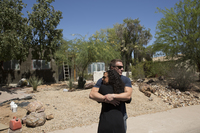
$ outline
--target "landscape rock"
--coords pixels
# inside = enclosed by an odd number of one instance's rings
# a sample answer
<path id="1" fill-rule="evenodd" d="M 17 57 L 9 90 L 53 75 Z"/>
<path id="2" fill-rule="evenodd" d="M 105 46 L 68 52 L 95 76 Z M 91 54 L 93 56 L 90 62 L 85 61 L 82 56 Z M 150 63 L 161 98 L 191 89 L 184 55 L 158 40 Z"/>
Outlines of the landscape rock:
<path id="1" fill-rule="evenodd" d="M 178 89 L 170 89 L 167 87 L 161 86 L 157 86 L 155 85 L 151 87 L 157 91 L 153 94 L 163 99 L 163 102 L 168 103 L 168 104 L 173 106 L 175 108 L 188 106 L 192 105 L 196 105 L 200 104 L 200 100 L 198 95 L 196 94 L 192 95 L 189 91 L 182 92 Z M 144 86 L 143 88 L 145 88 Z"/>
<path id="2" fill-rule="evenodd" d="M 47 118 L 45 119 L 50 120 L 54 118 L 53 114 L 50 114 L 45 117 Z"/>
<path id="3" fill-rule="evenodd" d="M 44 125 L 46 121 L 46 114 L 43 112 L 38 113 L 34 112 L 30 113 L 26 118 L 26 126 L 31 127 L 35 127 Z"/>
<path id="4" fill-rule="evenodd" d="M 26 120 L 27 116 L 24 117 L 20 120 L 22 120 L 22 124 L 25 125 L 26 125 Z"/>
<path id="5" fill-rule="evenodd" d="M 30 103 L 29 103 L 26 109 L 27 109 L 28 113 L 35 112 L 39 113 L 40 112 L 44 112 L 45 111 L 45 107 L 43 105 L 40 101 L 34 101 Z"/>
<path id="6" fill-rule="evenodd" d="M 20 87 L 21 87 L 29 85 L 29 83 L 27 79 L 23 78 L 18 82 L 17 86 Z"/>
<path id="7" fill-rule="evenodd" d="M 145 96 L 150 97 L 152 92 L 154 94 L 156 91 L 157 90 L 153 88 L 148 84 L 143 84 L 139 86 L 139 90 L 145 94 Z"/>
<path id="8" fill-rule="evenodd" d="M 164 76 L 160 76 L 158 79 L 161 81 L 164 80 Z"/>
<path id="9" fill-rule="evenodd" d="M 137 82 L 142 82 L 146 79 L 138 79 Z"/>
<path id="10" fill-rule="evenodd" d="M 190 92 L 189 91 L 185 91 L 186 96 L 187 95 L 190 95 Z"/>
<path id="11" fill-rule="evenodd" d="M 144 92 L 145 96 L 150 97 L 151 96 L 151 92 L 147 91 Z"/>
<path id="12" fill-rule="evenodd" d="M 149 101 L 153 101 L 153 98 L 151 97 L 148 98 Z"/>
<path id="13" fill-rule="evenodd" d="M 89 83 L 84 85 L 86 86 L 83 88 L 88 89 L 89 89 L 93 87 L 94 87 L 95 83 L 93 82 Z"/>
<path id="14" fill-rule="evenodd" d="M 146 83 L 149 84 L 155 82 L 153 81 L 155 80 L 151 79 Z"/>

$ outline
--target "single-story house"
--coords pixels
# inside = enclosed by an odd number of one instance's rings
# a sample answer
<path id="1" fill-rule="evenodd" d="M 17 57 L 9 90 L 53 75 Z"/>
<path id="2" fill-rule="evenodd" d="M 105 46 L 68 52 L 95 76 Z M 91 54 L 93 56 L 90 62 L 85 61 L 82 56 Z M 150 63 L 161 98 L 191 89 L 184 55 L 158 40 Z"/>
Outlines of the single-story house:
<path id="1" fill-rule="evenodd" d="M 63 72 L 64 68 L 63 70 L 64 65 L 62 66 L 57 66 L 57 65 L 54 59 L 53 59 L 49 62 L 44 61 L 46 60 L 40 60 L 32 59 L 32 55 L 30 53 L 26 61 L 20 63 L 19 61 L 15 60 L 13 60 L 5 62 L 1 62 L 0 65 L 1 66 L 0 71 L 0 84 L 17 83 L 23 78 L 29 79 L 32 76 L 36 76 L 42 78 L 45 83 L 55 83 L 61 80 L 64 80 Z M 71 67 L 68 72 L 72 73 L 71 72 Z M 70 73 L 69 75 L 71 75 Z"/>

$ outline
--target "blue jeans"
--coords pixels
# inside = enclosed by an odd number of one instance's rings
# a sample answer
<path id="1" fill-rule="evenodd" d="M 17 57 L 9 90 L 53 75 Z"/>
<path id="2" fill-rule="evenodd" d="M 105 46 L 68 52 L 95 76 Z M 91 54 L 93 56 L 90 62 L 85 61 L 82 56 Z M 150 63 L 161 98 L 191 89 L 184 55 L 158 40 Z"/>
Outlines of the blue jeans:
<path id="1" fill-rule="evenodd" d="M 123 117 L 124 121 L 124 123 L 125 133 L 127 130 L 127 122 L 126 121 L 128 117 L 126 113 L 125 113 Z"/>

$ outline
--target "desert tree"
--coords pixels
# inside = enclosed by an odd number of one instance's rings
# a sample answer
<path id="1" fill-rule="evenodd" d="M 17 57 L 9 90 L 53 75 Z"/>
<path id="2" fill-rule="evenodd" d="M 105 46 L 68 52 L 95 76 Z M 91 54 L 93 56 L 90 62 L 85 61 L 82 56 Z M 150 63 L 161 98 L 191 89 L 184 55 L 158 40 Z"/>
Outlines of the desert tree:
<path id="1" fill-rule="evenodd" d="M 0 31 L 1 29 L 0 36 L 0 61 L 6 61 L 13 60 L 13 59 L 22 61 L 26 60 L 27 57 L 29 52 L 31 37 L 31 30 L 29 26 L 28 25 L 28 19 L 24 17 L 23 18 L 22 10 L 26 5 L 21 1 L 23 0 L 0 0 Z"/>
<path id="2" fill-rule="evenodd" d="M 111 60 L 115 58 L 120 58 L 120 52 L 116 51 L 116 48 L 108 42 L 107 35 L 107 30 L 105 30 L 101 29 L 100 31 L 96 31 L 93 35 L 88 37 L 87 35 L 83 36 L 79 34 L 75 34 L 75 39 L 70 40 L 66 40 L 66 38 L 64 41 L 57 52 L 56 51 L 56 55 L 60 61 L 60 62 L 64 61 L 69 62 L 69 65 L 75 64 L 79 75 L 79 77 L 83 77 L 83 79 L 85 75 L 84 75 L 89 65 L 94 62 L 98 62 L 101 61 L 107 63 Z M 66 61 L 67 54 L 73 56 L 73 61 L 70 61 L 69 58 Z"/>
<path id="3" fill-rule="evenodd" d="M 43 59 L 49 61 L 53 58 L 55 58 L 54 54 L 56 50 L 57 50 L 61 43 L 62 37 L 62 29 L 57 29 L 57 27 L 59 23 L 62 18 L 62 12 L 58 10 L 57 12 L 51 4 L 51 3 L 55 1 L 56 0 L 37 0 L 37 3 L 33 5 L 32 10 L 34 11 L 30 12 L 32 13 L 28 12 L 29 22 L 30 27 L 31 25 L 32 31 L 32 40 L 31 45 L 33 58 L 38 59 Z"/>
<path id="4" fill-rule="evenodd" d="M 138 57 L 145 51 L 145 47 L 143 46 L 147 45 L 150 40 L 151 40 L 152 36 L 149 29 L 146 30 L 145 27 L 140 25 L 140 23 L 139 19 L 131 19 L 127 18 L 123 20 L 123 24 L 117 24 L 115 25 L 116 33 L 119 39 L 120 43 L 120 47 L 121 57 L 123 61 L 123 63 L 125 67 L 125 71 L 128 71 L 129 69 L 129 64 L 132 63 L 132 55 L 134 55 L 134 62 L 136 63 L 137 60 L 142 59 Z"/>
<path id="5" fill-rule="evenodd" d="M 153 45 L 153 48 L 155 52 L 161 51 L 162 52 L 168 57 L 176 57 L 183 62 L 189 60 L 191 65 L 195 66 L 195 64 L 200 72 L 200 18 L 200 0 L 182 0 L 178 2 L 177 2 L 173 8 L 168 9 L 166 8 L 165 10 L 158 8 L 158 12 L 163 14 L 165 16 L 159 20 L 157 24 L 156 39 L 156 40 Z"/>

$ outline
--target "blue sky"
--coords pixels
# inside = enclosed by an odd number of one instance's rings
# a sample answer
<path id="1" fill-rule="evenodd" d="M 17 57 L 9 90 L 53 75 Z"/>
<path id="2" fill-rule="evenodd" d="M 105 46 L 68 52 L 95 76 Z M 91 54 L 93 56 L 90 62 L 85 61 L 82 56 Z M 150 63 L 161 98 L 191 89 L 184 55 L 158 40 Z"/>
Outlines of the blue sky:
<path id="1" fill-rule="evenodd" d="M 154 13 L 158 10 L 156 8 L 158 7 L 162 9 L 174 7 L 175 3 L 179 2 L 179 0 L 56 0 L 52 4 L 55 10 L 60 10 L 63 14 L 62 13 L 63 18 L 59 24 L 58 29 L 63 29 L 63 37 L 67 39 L 73 39 L 72 34 L 80 34 L 84 36 L 86 35 L 90 36 L 101 29 L 112 28 L 114 24 L 118 23 L 122 25 L 124 18 L 129 18 L 134 19 L 139 18 L 140 22 L 146 29 L 151 28 L 151 34 L 154 36 L 148 45 L 150 45 L 156 40 L 154 39 L 157 22 L 164 16 L 160 13 Z M 28 5 L 23 11 L 26 16 L 26 10 L 31 12 L 31 8 L 36 1 L 37 0 L 24 0 L 22 1 Z"/>

